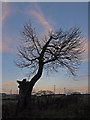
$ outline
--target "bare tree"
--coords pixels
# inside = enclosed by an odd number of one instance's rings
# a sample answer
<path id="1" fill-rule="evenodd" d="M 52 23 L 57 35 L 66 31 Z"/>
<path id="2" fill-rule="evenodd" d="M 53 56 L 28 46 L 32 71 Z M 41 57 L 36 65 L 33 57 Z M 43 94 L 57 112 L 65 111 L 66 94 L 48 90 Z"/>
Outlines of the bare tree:
<path id="1" fill-rule="evenodd" d="M 73 27 L 66 31 L 65 32 L 61 29 L 54 33 L 53 31 L 51 32 L 49 32 L 48 36 L 44 36 L 46 37 L 42 40 L 41 38 L 39 39 L 36 33 L 34 28 L 32 27 L 31 23 L 26 23 L 22 32 L 21 33 L 21 42 L 19 46 L 18 47 L 18 53 L 19 59 L 16 61 L 16 65 L 21 68 L 27 68 L 29 69 L 29 73 L 30 75 L 32 74 L 33 76 L 29 82 L 28 80 L 28 88 L 26 91 L 26 93 L 24 92 L 25 97 L 24 95 L 23 99 L 25 99 L 24 104 L 29 93 L 30 96 L 33 88 L 33 87 L 38 80 L 39 80 L 42 75 L 43 69 L 48 70 L 53 70 L 58 71 L 58 68 L 63 67 L 67 68 L 74 77 L 75 75 L 75 71 L 77 71 L 81 62 L 82 58 L 83 46 L 83 42 L 81 32 L 79 27 Z M 26 80 L 21 81 L 18 81 L 20 87 L 21 83 L 25 83 Z M 21 89 L 25 89 L 25 87 Z"/>

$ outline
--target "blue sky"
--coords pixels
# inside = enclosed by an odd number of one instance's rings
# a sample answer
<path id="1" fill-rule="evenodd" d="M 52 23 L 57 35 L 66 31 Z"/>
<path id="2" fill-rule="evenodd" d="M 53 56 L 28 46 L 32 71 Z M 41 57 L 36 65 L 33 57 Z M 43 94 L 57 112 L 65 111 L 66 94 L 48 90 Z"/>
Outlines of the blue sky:
<path id="1" fill-rule="evenodd" d="M 83 89 L 88 87 L 88 71 L 87 54 L 88 50 L 87 46 L 88 32 L 88 3 L 79 2 L 73 3 L 75 2 L 64 2 L 52 3 L 48 2 L 48 3 L 41 2 L 35 3 L 15 2 L 13 3 L 3 3 L 2 6 L 2 48 L 3 46 L 2 53 L 2 61 L 3 59 L 2 66 L 2 72 L 3 74 L 2 79 L 3 87 L 3 91 L 9 91 L 12 89 L 13 91 L 17 90 L 17 85 L 16 80 L 18 79 L 22 79 L 26 76 L 27 70 L 20 70 L 22 69 L 16 67 L 14 63 L 14 61 L 17 57 L 16 52 L 17 46 L 19 42 L 20 38 L 20 32 L 22 29 L 24 24 L 30 19 L 38 34 L 40 36 L 44 35 L 48 30 L 52 29 L 55 31 L 59 29 L 60 27 L 66 30 L 72 26 L 76 25 L 81 27 L 82 33 L 85 37 L 86 38 L 85 49 L 86 50 L 84 55 L 85 61 L 81 64 L 80 69 L 77 73 L 79 77 L 73 78 L 68 76 L 66 72 L 61 70 L 57 73 L 49 74 L 47 77 L 45 73 L 44 73 L 40 80 L 36 83 L 35 88 L 36 90 L 43 89 L 48 89 L 53 90 L 53 86 L 55 83 L 57 91 L 58 92 L 61 88 L 63 89 L 64 87 L 68 88 L 72 87 L 72 89 L 78 87 Z"/>

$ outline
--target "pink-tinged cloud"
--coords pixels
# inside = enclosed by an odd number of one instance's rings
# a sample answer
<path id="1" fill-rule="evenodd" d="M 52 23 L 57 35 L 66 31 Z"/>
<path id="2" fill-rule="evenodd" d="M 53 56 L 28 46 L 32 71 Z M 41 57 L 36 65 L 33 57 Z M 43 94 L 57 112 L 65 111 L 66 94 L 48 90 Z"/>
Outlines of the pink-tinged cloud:
<path id="1" fill-rule="evenodd" d="M 12 80 L 11 81 L 3 82 L 3 80 L 1 84 L 0 82 L 0 86 L 2 86 L 2 91 L 0 92 L 4 92 L 9 94 L 12 93 L 13 93 L 13 94 L 18 92 L 18 86 L 16 82 L 17 81 Z"/>
<path id="2" fill-rule="evenodd" d="M 7 2 L 3 2 L 2 5 L 2 24 L 7 17 L 10 11 L 8 5 L 8 3 Z"/>
<path id="3" fill-rule="evenodd" d="M 84 61 L 88 62 L 89 58 L 88 60 L 88 51 L 89 53 L 88 47 L 90 43 L 90 42 L 86 41 L 84 45 L 84 49 L 85 51 L 83 54 L 83 61 Z"/>
<path id="4" fill-rule="evenodd" d="M 12 44 L 13 46 L 15 42 L 14 41 L 10 36 L 6 35 L 2 36 L 2 44 L 0 46 L 0 52 L 14 53 L 15 53 L 15 49 L 13 47 L 12 49 Z M 9 2 L 3 2 L 2 5 L 2 25 L 3 23 L 2 28 L 3 28 L 6 26 L 3 24 L 5 20 L 6 20 L 8 16 L 11 12 L 10 7 L 8 3 Z M 4 32 L 3 34 L 5 34 Z"/>
<path id="5" fill-rule="evenodd" d="M 39 22 L 43 25 L 45 29 L 48 28 L 50 30 L 52 30 L 52 27 L 48 22 L 43 15 L 44 14 L 41 14 L 36 11 L 32 10 L 31 13 L 32 14 L 37 18 L 38 22 Z"/>
<path id="6" fill-rule="evenodd" d="M 34 7 L 35 7 L 35 9 L 31 9 L 29 12 L 29 14 L 36 18 L 37 22 L 41 24 L 44 29 L 44 34 L 47 34 L 48 31 L 52 31 L 53 28 L 52 27 L 48 20 L 46 19 L 42 11 L 36 3 Z"/>
<path id="7" fill-rule="evenodd" d="M 90 44 L 90 42 L 87 41 L 85 44 L 85 51 L 88 55 L 88 44 Z"/>
<path id="8" fill-rule="evenodd" d="M 11 46 L 15 44 L 13 39 L 11 37 L 7 36 L 3 36 L 2 41 L 2 52 L 13 53 L 15 53 L 17 51 L 13 48 L 11 48 L 13 47 Z"/>
<path id="9" fill-rule="evenodd" d="M 8 81 L 6 82 L 2 82 L 2 86 L 16 86 L 16 81 Z"/>
<path id="10" fill-rule="evenodd" d="M 88 61 L 90 61 L 90 46 L 89 48 L 90 44 L 90 39 L 88 39 L 88 42 L 86 50 L 88 51 Z"/>
<path id="11" fill-rule="evenodd" d="M 2 42 L 0 45 L 0 52 L 2 52 Z"/>
<path id="12" fill-rule="evenodd" d="M 86 77 L 90 76 L 88 73 L 84 73 L 86 74 L 83 74 L 77 77 L 84 78 L 88 78 Z"/>

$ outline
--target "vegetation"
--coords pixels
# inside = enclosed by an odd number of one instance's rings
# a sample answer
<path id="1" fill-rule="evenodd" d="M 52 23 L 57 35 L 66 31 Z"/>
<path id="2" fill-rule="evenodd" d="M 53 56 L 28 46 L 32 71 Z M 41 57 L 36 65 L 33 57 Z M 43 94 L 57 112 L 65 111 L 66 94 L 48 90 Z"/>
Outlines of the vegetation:
<path id="1" fill-rule="evenodd" d="M 32 90 L 35 84 L 40 78 L 42 75 L 44 68 L 47 72 L 50 71 L 55 71 L 57 72 L 60 67 L 64 67 L 65 68 L 74 76 L 75 76 L 75 71 L 78 70 L 80 64 L 82 59 L 82 52 L 84 51 L 83 46 L 83 42 L 81 32 L 79 27 L 73 27 L 66 31 L 64 31 L 61 29 L 60 29 L 56 32 L 50 31 L 46 37 L 42 40 L 40 37 L 39 39 L 35 31 L 30 22 L 25 24 L 23 29 L 21 33 L 21 44 L 18 45 L 18 54 L 19 58 L 16 62 L 16 65 L 21 68 L 29 68 L 29 76 L 33 75 L 31 76 L 33 77 L 29 80 L 31 81 L 26 81 L 26 79 L 23 79 L 23 81 L 17 81 L 19 85 L 20 90 L 20 94 L 18 105 L 20 109 L 22 109 L 31 104 L 31 96 Z"/>
<path id="2" fill-rule="evenodd" d="M 89 118 L 90 116 L 90 104 L 89 106 L 88 102 L 90 99 L 90 95 L 86 94 L 86 95 L 84 94 L 80 94 L 82 95 L 60 95 L 56 96 L 52 95 L 48 96 L 50 95 L 34 96 L 32 96 L 32 110 L 28 108 L 23 111 L 20 111 L 22 112 L 16 115 L 16 110 L 17 100 L 5 100 L 1 101 L 3 102 L 2 106 L 3 110 L 3 118 L 26 118 L 30 119 L 31 118 L 35 119 L 40 118 L 44 119 L 45 118 L 51 118 L 49 119 L 54 118 Z"/>

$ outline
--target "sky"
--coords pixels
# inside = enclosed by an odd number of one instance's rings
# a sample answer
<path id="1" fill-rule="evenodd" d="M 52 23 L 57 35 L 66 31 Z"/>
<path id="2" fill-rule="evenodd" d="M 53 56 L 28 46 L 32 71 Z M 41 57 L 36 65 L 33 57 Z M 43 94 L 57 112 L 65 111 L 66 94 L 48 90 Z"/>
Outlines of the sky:
<path id="1" fill-rule="evenodd" d="M 16 93 L 18 88 L 18 83 L 17 85 L 16 80 L 21 80 L 26 77 L 27 70 L 23 70 L 19 68 L 15 65 L 14 60 L 17 59 L 17 48 L 20 38 L 20 31 L 22 31 L 24 23 L 25 24 L 30 19 L 37 32 L 38 35 L 43 37 L 44 34 L 47 34 L 48 30 L 50 30 L 57 31 L 60 27 L 64 30 L 66 30 L 73 26 L 80 26 L 82 33 L 85 38 L 86 39 L 84 49 L 85 47 L 85 53 L 83 54 L 83 58 L 84 58 L 79 70 L 77 72 L 77 77 L 73 77 L 68 75 L 68 73 L 66 73 L 66 70 L 60 70 L 58 71 L 60 72 L 47 75 L 46 75 L 44 71 L 43 74 L 39 81 L 35 84 L 34 90 L 38 91 L 39 90 L 54 90 L 54 84 L 56 87 L 56 93 L 62 93 L 64 89 L 64 88 L 76 91 L 85 92 L 87 91 L 88 87 L 88 56 L 87 58 L 88 52 L 88 3 L 86 2 L 37 2 L 3 2 L 2 5 L 2 91 L 5 92 L 10 93 L 11 90 L 14 93 Z"/>

